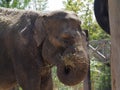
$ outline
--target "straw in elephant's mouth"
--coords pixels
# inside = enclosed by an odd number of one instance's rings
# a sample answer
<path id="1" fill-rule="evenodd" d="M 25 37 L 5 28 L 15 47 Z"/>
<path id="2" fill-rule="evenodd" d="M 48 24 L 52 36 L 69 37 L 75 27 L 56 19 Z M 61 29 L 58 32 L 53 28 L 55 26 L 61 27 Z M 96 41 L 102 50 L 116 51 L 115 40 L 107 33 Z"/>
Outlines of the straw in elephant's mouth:
<path id="1" fill-rule="evenodd" d="M 86 56 L 80 56 L 79 54 L 73 53 L 75 54 L 68 54 L 63 57 L 62 58 L 63 62 L 64 61 L 65 66 L 68 66 L 75 67 L 75 64 L 80 63 L 78 64 L 83 64 L 84 63 L 88 64 L 88 62 L 85 57 Z"/>

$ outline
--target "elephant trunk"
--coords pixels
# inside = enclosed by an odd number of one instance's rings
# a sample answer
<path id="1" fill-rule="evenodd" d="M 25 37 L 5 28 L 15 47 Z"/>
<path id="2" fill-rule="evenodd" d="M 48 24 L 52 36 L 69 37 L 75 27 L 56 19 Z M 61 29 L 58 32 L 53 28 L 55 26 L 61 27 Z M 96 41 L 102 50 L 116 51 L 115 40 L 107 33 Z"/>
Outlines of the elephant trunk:
<path id="1" fill-rule="evenodd" d="M 60 81 L 66 85 L 70 85 L 68 86 L 74 85 L 79 83 L 83 80 L 87 73 L 88 69 L 88 58 L 86 54 L 82 48 L 78 47 L 79 48 L 69 48 L 65 51 L 62 59 L 64 63 L 63 64 L 58 66 L 57 69 L 57 74 Z"/>

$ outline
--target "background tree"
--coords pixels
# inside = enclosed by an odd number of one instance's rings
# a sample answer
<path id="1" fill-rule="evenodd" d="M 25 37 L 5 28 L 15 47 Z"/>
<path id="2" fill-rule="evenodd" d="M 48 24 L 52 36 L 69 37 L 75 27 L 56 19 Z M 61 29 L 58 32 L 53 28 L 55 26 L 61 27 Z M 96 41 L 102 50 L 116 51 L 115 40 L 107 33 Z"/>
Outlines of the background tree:
<path id="1" fill-rule="evenodd" d="M 78 14 L 82 22 L 82 28 L 85 29 L 89 30 L 90 40 L 106 39 L 109 39 L 109 35 L 108 35 L 100 28 L 96 22 L 93 11 L 93 4 L 94 0 L 66 0 L 68 1 L 63 1 L 64 7 L 65 5 L 65 10 L 68 10 L 73 11 Z"/>
<path id="2" fill-rule="evenodd" d="M 29 9 L 37 10 L 42 11 L 46 9 L 48 0 L 31 0 L 31 1 L 28 6 Z"/>
<path id="3" fill-rule="evenodd" d="M 0 6 L 3 7 L 12 8 L 16 8 L 23 9 L 29 4 L 30 0 L 0 0 Z"/>
<path id="4" fill-rule="evenodd" d="M 47 0 L 0 0 L 0 5 L 1 7 L 12 8 L 25 9 L 30 9 L 37 10 L 41 10 L 39 11 L 45 10 L 45 9 L 47 5 Z"/>

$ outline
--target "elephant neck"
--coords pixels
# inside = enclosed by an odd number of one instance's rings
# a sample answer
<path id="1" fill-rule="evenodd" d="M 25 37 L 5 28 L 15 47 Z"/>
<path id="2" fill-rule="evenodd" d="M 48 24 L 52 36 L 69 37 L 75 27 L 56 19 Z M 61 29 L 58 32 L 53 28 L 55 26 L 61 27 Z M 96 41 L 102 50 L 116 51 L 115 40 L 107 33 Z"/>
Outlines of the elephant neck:
<path id="1" fill-rule="evenodd" d="M 45 69 L 45 70 L 49 69 L 53 67 L 53 64 L 48 63 L 47 60 L 44 59 L 42 55 L 42 52 L 43 44 L 45 40 L 44 40 L 40 43 L 42 44 L 38 47 L 38 51 L 42 65 L 40 68 L 43 70 Z"/>
<path id="2" fill-rule="evenodd" d="M 51 68 L 55 65 L 50 64 L 47 64 L 43 66 L 40 68 L 45 69 Z"/>
<path id="3" fill-rule="evenodd" d="M 41 68 L 40 66 L 41 76 L 49 75 L 47 74 L 51 73 L 51 69 L 53 66 L 54 65 L 47 64 L 45 66 L 44 64 Z"/>

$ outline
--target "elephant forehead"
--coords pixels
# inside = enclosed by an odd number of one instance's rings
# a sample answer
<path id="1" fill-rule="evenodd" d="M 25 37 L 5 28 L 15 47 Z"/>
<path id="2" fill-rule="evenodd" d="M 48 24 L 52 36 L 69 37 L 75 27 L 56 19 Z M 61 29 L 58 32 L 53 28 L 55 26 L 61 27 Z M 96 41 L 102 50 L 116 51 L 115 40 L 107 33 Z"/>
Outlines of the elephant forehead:
<path id="1" fill-rule="evenodd" d="M 64 17 L 68 19 L 73 19 L 77 21 L 80 21 L 78 17 L 75 13 L 66 13 L 68 14 Z"/>
<path id="2" fill-rule="evenodd" d="M 50 15 L 47 15 L 51 18 L 58 19 L 72 19 L 80 22 L 79 18 L 78 18 L 77 14 L 73 13 L 75 12 L 65 11 L 54 11 L 48 14 Z"/>

